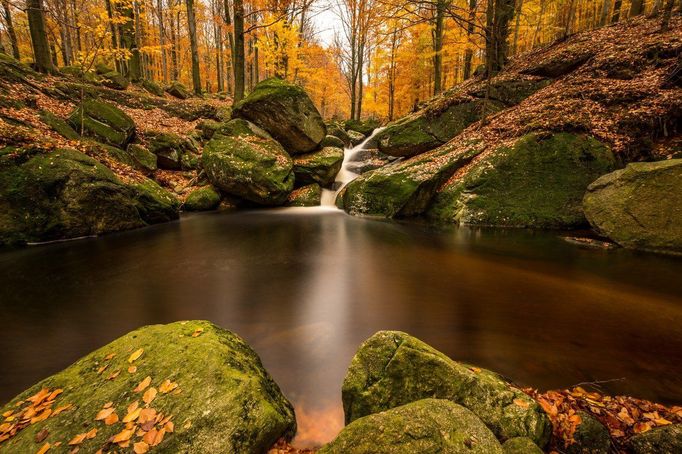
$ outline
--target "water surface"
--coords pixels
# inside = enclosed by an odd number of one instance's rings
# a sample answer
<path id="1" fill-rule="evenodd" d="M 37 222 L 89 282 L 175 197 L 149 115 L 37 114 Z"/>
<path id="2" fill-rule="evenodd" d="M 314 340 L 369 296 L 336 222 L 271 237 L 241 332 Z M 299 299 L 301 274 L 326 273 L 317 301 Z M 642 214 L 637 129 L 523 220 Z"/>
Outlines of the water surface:
<path id="1" fill-rule="evenodd" d="M 623 378 L 604 385 L 607 392 L 624 393 L 670 403 L 682 403 L 682 260 L 621 250 L 611 251 L 584 249 L 563 242 L 557 233 L 508 230 L 436 229 L 420 225 L 373 221 L 350 217 L 338 211 L 317 208 L 205 214 L 185 217 L 178 222 L 108 236 L 0 253 L 0 401 L 5 402 L 18 392 L 96 348 L 139 326 L 188 319 L 208 319 L 243 336 L 261 356 L 264 363 L 298 411 L 301 444 L 312 444 L 329 440 L 342 424 L 340 389 L 346 368 L 358 344 L 379 329 L 407 330 L 454 358 L 499 371 L 521 384 L 545 389 L 569 386 L 580 382 Z"/>

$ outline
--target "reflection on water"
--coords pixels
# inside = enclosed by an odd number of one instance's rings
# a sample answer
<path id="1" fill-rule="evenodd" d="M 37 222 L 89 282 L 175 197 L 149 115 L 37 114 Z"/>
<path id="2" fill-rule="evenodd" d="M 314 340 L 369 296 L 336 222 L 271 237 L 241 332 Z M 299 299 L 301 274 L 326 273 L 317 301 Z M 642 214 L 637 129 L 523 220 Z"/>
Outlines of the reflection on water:
<path id="1" fill-rule="evenodd" d="M 568 386 L 583 381 L 625 378 L 607 385 L 607 391 L 675 403 L 682 400 L 682 260 L 630 252 L 579 249 L 558 239 L 557 234 L 506 230 L 434 229 L 424 226 L 362 220 L 324 209 L 285 209 L 234 214 L 218 213 L 192 216 L 175 223 L 105 237 L 0 253 L 0 309 L 2 316 L 0 335 L 0 398 L 3 402 L 36 381 L 63 368 L 82 355 L 141 325 L 187 319 L 208 319 L 243 336 L 261 356 L 264 363 L 297 409 L 301 444 L 315 444 L 332 438 L 343 422 L 339 389 L 350 359 L 360 342 L 381 328 L 408 331 L 455 358 L 500 371 L 520 383 L 545 389 Z"/>

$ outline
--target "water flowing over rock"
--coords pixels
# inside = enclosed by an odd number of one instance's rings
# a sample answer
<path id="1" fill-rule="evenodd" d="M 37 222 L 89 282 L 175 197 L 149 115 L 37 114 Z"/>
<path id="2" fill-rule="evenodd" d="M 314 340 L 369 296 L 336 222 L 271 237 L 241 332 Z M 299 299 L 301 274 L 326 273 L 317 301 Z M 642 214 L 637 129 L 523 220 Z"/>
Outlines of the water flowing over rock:
<path id="1" fill-rule="evenodd" d="M 77 361 L 66 369 L 38 383 L 10 401 L 1 412 L 18 412 L 28 404 L 32 408 L 44 406 L 35 419 L 2 445 L 9 452 L 35 452 L 44 443 L 78 446 L 85 452 L 116 450 L 139 443 L 158 452 L 265 453 L 279 437 L 291 438 L 297 429 L 293 409 L 264 368 L 257 354 L 237 335 L 204 321 L 189 321 L 144 327 L 127 334 Z M 36 444 L 36 436 L 42 439 L 40 444 Z"/>
<path id="2" fill-rule="evenodd" d="M 0 200 L 0 244 L 19 244 L 79 237 L 130 229 L 178 218 L 178 202 L 173 196 L 149 179 L 135 185 L 125 185 L 107 168 L 90 157 L 72 150 L 65 149 L 46 153 L 33 153 L 29 150 L 16 157 L 6 155 L 0 158 L 0 192 L 3 196 Z"/>
<path id="3" fill-rule="evenodd" d="M 222 126 L 204 148 L 202 159 L 203 168 L 212 184 L 222 191 L 264 205 L 280 205 L 285 202 L 294 185 L 293 161 L 280 145 L 264 133 L 260 132 L 258 127 L 243 119 L 235 119 Z"/>
<path id="4" fill-rule="evenodd" d="M 240 118 L 245 119 L 264 129 L 283 146 L 286 151 L 291 154 L 306 153 L 315 150 L 326 135 L 326 128 L 321 116 L 311 100 L 301 87 L 276 78 L 271 78 L 258 83 L 250 94 L 244 99 L 235 105 L 232 114 L 233 118 Z"/>
<path id="5" fill-rule="evenodd" d="M 584 199 L 584 209 L 590 223 L 598 232 L 625 247 L 655 251 L 682 254 L 682 158 L 665 161 L 629 164 L 626 168 L 603 176 L 590 185 Z"/>
<path id="6" fill-rule="evenodd" d="M 424 399 L 379 413 L 370 415 L 356 420 L 344 428 L 336 439 L 321 449 L 319 454 L 353 454 L 384 453 L 406 454 L 421 453 L 458 454 L 503 454 L 501 446 L 493 434 L 471 411 L 450 401 L 437 399 Z"/>
<path id="7" fill-rule="evenodd" d="M 504 440 L 515 437 L 527 437 L 543 448 L 550 438 L 551 427 L 546 414 L 534 400 L 493 372 L 454 361 L 421 341 L 404 333 L 393 331 L 382 331 L 372 336 L 360 346 L 352 361 L 343 384 L 342 392 L 346 424 L 366 416 L 430 397 L 450 400 L 469 409 L 489 427 L 499 440 Z"/>

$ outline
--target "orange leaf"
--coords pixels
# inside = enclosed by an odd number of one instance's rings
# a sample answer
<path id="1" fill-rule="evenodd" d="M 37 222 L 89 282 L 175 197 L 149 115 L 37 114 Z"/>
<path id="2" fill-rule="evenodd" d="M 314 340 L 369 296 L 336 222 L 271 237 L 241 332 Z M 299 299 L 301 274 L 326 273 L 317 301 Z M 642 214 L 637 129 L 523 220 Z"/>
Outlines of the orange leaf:
<path id="1" fill-rule="evenodd" d="M 68 444 L 73 446 L 74 445 L 78 445 L 82 443 L 86 438 L 87 433 L 83 433 L 75 436 Z"/>
<path id="2" fill-rule="evenodd" d="M 140 392 L 144 390 L 150 385 L 151 381 L 152 380 L 150 376 L 148 376 L 140 382 L 133 391 L 136 392 Z"/>
<path id="3" fill-rule="evenodd" d="M 128 359 L 128 362 L 131 363 L 135 361 L 141 357 L 145 349 L 141 348 L 132 353 Z"/>
<path id="4" fill-rule="evenodd" d="M 128 368 L 128 372 L 132 374 L 136 372 L 138 367 L 133 365 Z"/>
<path id="5" fill-rule="evenodd" d="M 143 397 L 143 401 L 147 404 L 148 404 L 153 401 L 157 394 L 157 392 L 156 388 L 152 387 L 151 387 L 144 393 Z"/>
<path id="6" fill-rule="evenodd" d="M 127 441 L 131 438 L 134 433 L 134 430 L 130 429 L 125 429 L 113 436 L 112 441 L 114 443 L 119 443 Z"/>
<path id="7" fill-rule="evenodd" d="M 112 407 L 108 407 L 110 408 L 106 408 L 99 411 L 95 418 L 96 421 L 105 420 L 113 413 L 115 409 Z"/>
<path id="8" fill-rule="evenodd" d="M 142 409 L 140 408 L 136 408 L 135 410 L 129 413 L 123 418 L 122 422 L 125 423 L 131 422 L 136 420 L 139 416 Z"/>
<path id="9" fill-rule="evenodd" d="M 37 454 L 43 454 L 47 452 L 50 448 L 51 447 L 50 443 L 45 443 L 37 452 Z"/>
<path id="10" fill-rule="evenodd" d="M 104 421 L 104 423 L 108 426 L 114 424 L 119 421 L 119 417 L 118 417 L 117 413 L 113 413 L 107 417 Z"/>
<path id="11" fill-rule="evenodd" d="M 149 445 L 146 442 L 142 441 L 143 442 L 138 442 L 133 445 L 133 449 L 135 454 L 142 454 L 147 453 L 149 449 Z"/>
<path id="12" fill-rule="evenodd" d="M 159 391 L 164 394 L 172 391 L 177 388 L 178 384 L 167 379 L 159 386 Z"/>

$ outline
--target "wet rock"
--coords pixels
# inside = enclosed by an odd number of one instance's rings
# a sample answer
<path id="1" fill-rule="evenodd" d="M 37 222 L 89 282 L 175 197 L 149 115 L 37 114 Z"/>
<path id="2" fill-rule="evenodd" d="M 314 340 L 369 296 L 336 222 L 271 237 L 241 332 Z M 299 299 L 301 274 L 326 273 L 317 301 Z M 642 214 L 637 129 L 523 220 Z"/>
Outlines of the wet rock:
<path id="1" fill-rule="evenodd" d="M 543 452 L 531 439 L 524 437 L 517 437 L 507 440 L 502 446 L 504 454 L 543 454 Z"/>
<path id="2" fill-rule="evenodd" d="M 366 136 L 359 132 L 353 131 L 354 130 L 350 130 L 346 132 L 352 146 L 356 146 L 362 143 L 366 138 Z"/>
<path id="3" fill-rule="evenodd" d="M 296 181 L 304 184 L 317 183 L 323 187 L 327 187 L 334 183 L 336 176 L 340 170 L 344 159 L 344 153 L 343 149 L 334 147 L 326 147 L 321 150 L 296 156 L 293 159 Z"/>
<path id="4" fill-rule="evenodd" d="M 573 438 L 575 442 L 565 447 L 564 451 L 568 454 L 609 454 L 611 451 L 611 440 L 609 431 L 606 427 L 588 413 L 580 410 L 577 414 L 581 418 L 581 422 L 576 428 Z"/>
<path id="5" fill-rule="evenodd" d="M 307 153 L 315 150 L 326 135 L 326 128 L 322 118 L 311 100 L 301 87 L 276 78 L 271 78 L 258 83 L 248 96 L 233 107 L 232 117 L 250 121 L 265 130 L 291 154 Z"/>
<path id="6" fill-rule="evenodd" d="M 146 178 L 138 187 L 124 184 L 107 168 L 88 156 L 73 150 L 60 149 L 47 153 L 25 150 L 14 156 L 5 155 L 0 158 L 0 219 L 0 244 L 8 245 L 80 237 L 130 229 L 177 218 L 177 203 L 168 193 Z"/>
<path id="7" fill-rule="evenodd" d="M 359 133 L 366 137 L 372 134 L 373 131 L 380 126 L 380 122 L 376 119 L 371 118 L 363 121 L 359 120 L 349 120 L 345 121 L 344 125 L 345 131 L 354 131 Z"/>
<path id="8" fill-rule="evenodd" d="M 551 427 L 548 417 L 533 399 L 493 372 L 456 362 L 421 341 L 404 333 L 393 331 L 383 331 L 375 334 L 360 346 L 353 359 L 343 383 L 342 394 L 346 424 L 359 418 L 426 398 L 446 399 L 468 408 L 489 427 L 498 439 L 503 440 L 516 437 L 527 437 L 543 448 L 550 438 Z"/>
<path id="9" fill-rule="evenodd" d="M 293 207 L 308 207 L 319 206 L 321 202 L 322 189 L 319 184 L 313 183 L 293 190 L 288 197 L 285 205 Z"/>
<path id="10" fill-rule="evenodd" d="M 45 443 L 61 443 L 65 452 L 72 447 L 67 444 L 80 434 L 90 433 L 77 446 L 84 452 L 119 450 L 122 444 L 132 451 L 134 444 L 157 439 L 150 443 L 152 452 L 265 453 L 279 437 L 291 438 L 296 428 L 293 409 L 262 365 L 256 353 L 237 335 L 204 321 L 188 321 L 162 325 L 152 325 L 135 330 L 82 358 L 64 370 L 43 380 L 11 400 L 2 410 L 16 412 L 32 404 L 25 401 L 46 388 L 41 403 L 54 412 L 48 419 L 33 422 L 2 444 L 10 452 L 35 452 Z M 116 422 L 106 424 L 102 417 L 109 413 L 117 415 Z M 126 431 L 124 420 L 131 421 L 132 430 Z M 63 390 L 50 400 L 49 394 L 57 390 Z M 55 415 L 57 408 L 69 406 Z"/>
<path id="11" fill-rule="evenodd" d="M 242 119 L 235 119 L 222 126 L 205 146 L 202 157 L 202 165 L 211 183 L 222 191 L 262 205 L 280 205 L 285 202 L 294 185 L 293 161 L 278 142 L 270 138 L 256 126 Z"/>
<path id="12" fill-rule="evenodd" d="M 603 176 L 590 185 L 584 199 L 585 214 L 590 223 L 598 232 L 625 247 L 668 253 L 682 253 L 682 158 L 656 162 L 630 164 L 625 168 Z"/>
<path id="13" fill-rule="evenodd" d="M 331 135 L 327 135 L 320 144 L 320 147 L 324 148 L 325 147 L 334 147 L 343 149 L 345 148 L 345 144 L 343 140 L 335 136 Z"/>
<path id="14" fill-rule="evenodd" d="M 671 453 L 677 453 L 682 452 L 682 424 L 674 424 L 655 428 L 643 433 L 632 436 L 628 442 L 628 446 L 634 454 L 648 454 Z"/>
<path id="15" fill-rule="evenodd" d="M 176 98 L 183 100 L 190 98 L 191 94 L 184 85 L 178 82 L 172 82 L 166 89 L 167 93 Z"/>
<path id="16" fill-rule="evenodd" d="M 124 148 L 133 138 L 135 134 L 135 125 L 133 121 L 127 114 L 117 107 L 111 104 L 94 100 L 85 100 L 83 104 L 74 110 L 69 117 L 68 122 L 76 132 L 80 132 L 82 127 L 82 135 L 91 137 L 100 142 L 120 148 Z"/>
<path id="17" fill-rule="evenodd" d="M 424 399 L 382 412 L 370 415 L 356 420 L 344 428 L 337 438 L 320 450 L 319 454 L 351 454 L 384 453 L 407 454 L 422 453 L 465 454 L 502 454 L 502 448 L 490 430 L 472 412 L 461 406 L 446 400 L 432 399 Z"/>
<path id="18" fill-rule="evenodd" d="M 582 205 L 582 199 L 588 185 L 596 178 L 617 168 L 616 160 L 609 148 L 592 137 L 566 133 L 559 133 L 546 136 L 528 135 L 519 139 L 510 147 L 501 147 L 490 151 L 467 167 L 458 177 L 453 178 L 440 189 L 427 213 L 430 218 L 443 222 L 473 225 L 556 228 L 575 228 L 587 225 Z"/>
<path id="19" fill-rule="evenodd" d="M 183 206 L 185 211 L 209 211 L 217 208 L 221 201 L 221 197 L 218 191 L 213 186 L 209 185 L 194 190 L 189 194 Z"/>

